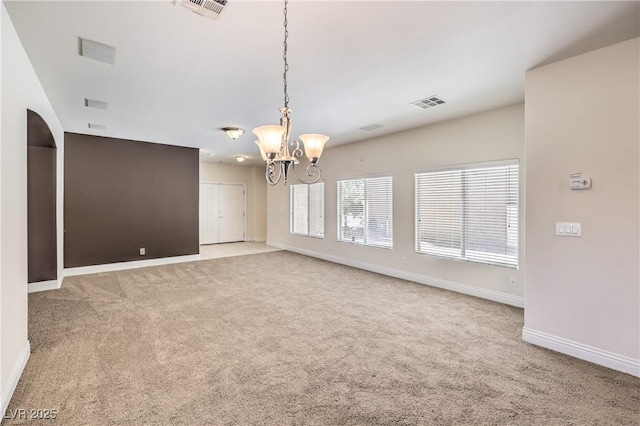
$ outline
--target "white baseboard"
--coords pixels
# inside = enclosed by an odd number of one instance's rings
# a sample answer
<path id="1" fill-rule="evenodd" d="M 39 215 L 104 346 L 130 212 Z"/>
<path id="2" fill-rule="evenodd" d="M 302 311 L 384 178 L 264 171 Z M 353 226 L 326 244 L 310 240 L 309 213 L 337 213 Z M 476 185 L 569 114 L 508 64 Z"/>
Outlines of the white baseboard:
<path id="1" fill-rule="evenodd" d="M 523 327 L 522 336 L 523 340 L 532 344 L 552 350 L 619 371 L 638 377 L 640 377 L 640 360 L 630 358 L 616 354 L 597 348 L 577 342 L 525 327 Z"/>
<path id="2" fill-rule="evenodd" d="M 299 248 L 271 241 L 267 241 L 267 245 L 289 251 L 361 269 L 414 282 L 444 289 L 477 297 L 494 301 L 522 308 L 524 307 L 524 298 L 522 297 L 500 292 L 442 279 L 397 269 L 384 267 L 379 265 L 347 259 L 318 252 Z"/>
<path id="3" fill-rule="evenodd" d="M 61 279 L 29 283 L 28 286 L 28 293 L 33 293 L 43 291 L 52 290 L 56 290 L 61 288 L 62 282 L 62 277 Z"/>
<path id="4" fill-rule="evenodd" d="M 201 260 L 201 254 L 189 255 L 151 259 L 136 261 L 123 262 L 108 264 L 69 268 L 64 269 L 64 277 L 115 271 L 125 270 L 153 266 L 157 266 Z"/>
<path id="5" fill-rule="evenodd" d="M 3 417 L 20 378 L 30 356 L 30 343 L 27 341 L 24 345 L 11 371 L 5 386 L 2 390 L 0 396 L 0 414 L 1 412 Z"/>

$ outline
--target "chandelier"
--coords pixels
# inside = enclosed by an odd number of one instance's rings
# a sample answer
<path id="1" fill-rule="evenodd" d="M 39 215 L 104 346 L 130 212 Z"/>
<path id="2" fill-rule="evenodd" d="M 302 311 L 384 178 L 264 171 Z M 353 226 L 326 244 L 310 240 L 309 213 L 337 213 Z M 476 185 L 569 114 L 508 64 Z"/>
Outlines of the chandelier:
<path id="1" fill-rule="evenodd" d="M 317 164 L 325 144 L 330 137 L 319 134 L 303 134 L 298 137 L 303 142 L 304 152 L 300 147 L 300 143 L 295 140 L 289 141 L 291 133 L 292 121 L 290 115 L 292 110 L 289 106 L 289 98 L 287 88 L 287 75 L 289 68 L 287 60 L 288 46 L 288 25 L 287 12 L 288 0 L 284 0 L 284 19 L 284 52 L 283 56 L 284 62 L 283 82 L 284 86 L 284 106 L 280 108 L 281 115 L 280 125 L 268 125 L 257 127 L 252 132 L 260 139 L 255 142 L 259 147 L 262 158 L 266 163 L 266 170 L 265 175 L 267 182 L 271 185 L 277 185 L 281 180 L 286 185 L 290 170 L 300 182 L 310 184 L 318 182 L 323 174 Z M 305 153 L 310 164 L 306 167 L 306 178 L 300 178 L 295 171 L 295 166 Z"/>

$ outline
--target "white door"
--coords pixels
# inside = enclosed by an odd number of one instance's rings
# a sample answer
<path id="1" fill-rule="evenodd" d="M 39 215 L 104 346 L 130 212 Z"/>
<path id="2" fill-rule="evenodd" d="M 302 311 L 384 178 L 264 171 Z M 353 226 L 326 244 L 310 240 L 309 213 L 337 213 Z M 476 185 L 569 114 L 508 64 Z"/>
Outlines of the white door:
<path id="1" fill-rule="evenodd" d="M 219 242 L 219 218 L 219 185 L 215 184 L 200 184 L 200 244 L 209 244 Z"/>
<path id="2" fill-rule="evenodd" d="M 244 186 L 240 185 L 220 185 L 219 200 L 219 242 L 223 243 L 227 242 L 244 241 L 244 218 L 245 214 L 244 203 Z"/>
<path id="3" fill-rule="evenodd" d="M 200 185 L 200 244 L 209 244 L 242 241 L 244 240 L 244 218 L 245 214 L 244 195 L 244 185 L 222 184 L 212 184 L 204 183 Z"/>

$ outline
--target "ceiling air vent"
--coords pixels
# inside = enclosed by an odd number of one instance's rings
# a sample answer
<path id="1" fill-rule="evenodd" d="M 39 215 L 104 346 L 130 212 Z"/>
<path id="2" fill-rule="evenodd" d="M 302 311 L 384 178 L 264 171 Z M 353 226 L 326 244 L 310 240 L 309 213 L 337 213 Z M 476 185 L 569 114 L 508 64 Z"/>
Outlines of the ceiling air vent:
<path id="1" fill-rule="evenodd" d="M 113 65 L 115 61 L 116 48 L 99 42 L 79 37 L 79 54 L 84 57 L 92 59 L 109 64 Z"/>
<path id="2" fill-rule="evenodd" d="M 370 131 L 378 129 L 383 127 L 382 125 L 376 124 L 372 124 L 359 128 L 362 130 L 366 131 Z"/>
<path id="3" fill-rule="evenodd" d="M 102 124 L 88 123 L 88 128 L 98 130 L 106 130 L 107 128 L 107 126 Z"/>
<path id="4" fill-rule="evenodd" d="M 411 103 L 411 104 L 423 109 L 426 109 L 440 105 L 445 103 L 445 101 L 441 98 L 437 96 L 431 96 L 424 99 L 414 102 Z"/>
<path id="5" fill-rule="evenodd" d="M 227 0 L 182 0 L 181 5 L 200 15 L 213 19 L 217 19 L 227 4 Z"/>
<path id="6" fill-rule="evenodd" d="M 85 97 L 84 102 L 84 103 L 86 107 L 94 108 L 106 110 L 108 109 L 108 102 L 97 100 L 86 98 Z"/>

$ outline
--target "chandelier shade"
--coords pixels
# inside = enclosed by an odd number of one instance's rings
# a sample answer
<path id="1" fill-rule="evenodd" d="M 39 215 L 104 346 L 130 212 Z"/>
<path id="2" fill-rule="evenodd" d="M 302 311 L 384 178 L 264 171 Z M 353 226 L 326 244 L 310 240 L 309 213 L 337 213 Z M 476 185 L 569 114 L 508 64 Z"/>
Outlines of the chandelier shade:
<path id="1" fill-rule="evenodd" d="M 319 159 L 322 154 L 325 143 L 328 141 L 329 137 L 325 135 L 319 134 L 305 134 L 299 136 L 303 143 L 305 153 L 309 161 L 313 163 Z"/>
<path id="2" fill-rule="evenodd" d="M 260 151 L 261 157 L 263 161 L 268 162 L 269 160 L 261 145 L 259 140 L 256 140 L 255 143 L 258 147 Z"/>
<path id="3" fill-rule="evenodd" d="M 253 132 L 259 139 L 259 145 L 268 157 L 270 154 L 276 154 L 280 152 L 283 140 L 283 137 L 285 130 L 282 126 L 276 125 L 264 125 L 254 129 Z"/>

